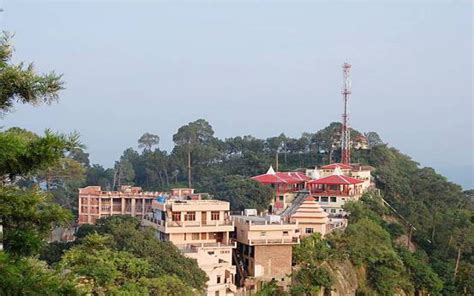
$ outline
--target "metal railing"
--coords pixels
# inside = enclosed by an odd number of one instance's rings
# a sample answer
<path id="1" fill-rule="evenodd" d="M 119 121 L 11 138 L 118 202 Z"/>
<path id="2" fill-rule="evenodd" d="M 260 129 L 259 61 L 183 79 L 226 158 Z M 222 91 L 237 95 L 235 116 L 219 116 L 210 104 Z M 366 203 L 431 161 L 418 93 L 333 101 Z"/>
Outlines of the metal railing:
<path id="1" fill-rule="evenodd" d="M 300 242 L 300 238 L 298 237 L 293 237 L 291 238 L 271 239 L 248 239 L 249 245 L 273 244 L 299 244 Z"/>

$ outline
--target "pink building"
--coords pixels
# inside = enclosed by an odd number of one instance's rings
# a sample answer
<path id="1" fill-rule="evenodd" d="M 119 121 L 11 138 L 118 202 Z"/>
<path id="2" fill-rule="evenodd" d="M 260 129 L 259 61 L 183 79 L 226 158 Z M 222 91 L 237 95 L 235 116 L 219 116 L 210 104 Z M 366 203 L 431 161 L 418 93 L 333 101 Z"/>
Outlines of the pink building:
<path id="1" fill-rule="evenodd" d="M 121 186 L 120 191 L 102 191 L 100 186 L 90 186 L 79 189 L 79 204 L 78 209 L 79 213 L 78 224 L 94 224 L 98 218 L 116 215 L 129 215 L 134 217 L 143 218 L 145 214 L 151 211 L 152 201 L 158 196 L 162 194 L 158 192 L 143 192 L 141 187 Z"/>

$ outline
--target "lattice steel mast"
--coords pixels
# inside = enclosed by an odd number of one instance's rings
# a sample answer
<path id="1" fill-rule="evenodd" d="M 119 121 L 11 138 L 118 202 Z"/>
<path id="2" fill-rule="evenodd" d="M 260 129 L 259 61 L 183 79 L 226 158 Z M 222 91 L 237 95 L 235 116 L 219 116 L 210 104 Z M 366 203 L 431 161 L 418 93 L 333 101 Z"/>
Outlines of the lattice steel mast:
<path id="1" fill-rule="evenodd" d="M 342 64 L 343 74 L 343 87 L 342 91 L 344 106 L 344 112 L 342 116 L 342 120 L 341 143 L 341 162 L 345 164 L 350 164 L 350 147 L 351 149 L 350 135 L 348 111 L 348 100 L 351 93 L 351 86 L 350 73 L 351 65 L 347 63 Z"/>

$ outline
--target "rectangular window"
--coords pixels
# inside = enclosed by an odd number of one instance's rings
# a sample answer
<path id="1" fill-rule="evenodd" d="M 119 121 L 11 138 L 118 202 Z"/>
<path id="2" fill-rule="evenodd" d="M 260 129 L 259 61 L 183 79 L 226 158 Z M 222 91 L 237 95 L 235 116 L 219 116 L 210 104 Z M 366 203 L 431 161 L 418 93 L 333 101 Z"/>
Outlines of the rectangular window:
<path id="1" fill-rule="evenodd" d="M 331 213 L 336 213 L 336 209 L 331 209 Z"/>
<path id="2" fill-rule="evenodd" d="M 328 197 L 326 196 L 322 196 L 321 198 L 321 202 L 328 202 Z"/>
<path id="3" fill-rule="evenodd" d="M 261 232 L 261 237 L 265 237 L 266 236 L 266 232 L 264 231 Z"/>
<path id="4" fill-rule="evenodd" d="M 212 211 L 211 214 L 211 220 L 215 221 L 220 219 L 220 212 L 218 211 Z"/>
<path id="5" fill-rule="evenodd" d="M 195 221 L 196 217 L 196 213 L 194 211 L 192 212 L 186 212 L 185 217 L 185 221 Z"/>
<path id="6" fill-rule="evenodd" d="M 221 282 L 221 276 L 217 276 L 216 281 L 217 284 L 220 284 Z"/>
<path id="7" fill-rule="evenodd" d="M 320 197 L 318 196 L 316 197 L 314 197 L 316 202 L 319 202 L 320 201 Z"/>
<path id="8" fill-rule="evenodd" d="M 207 233 L 201 233 L 201 240 L 206 240 L 207 238 Z"/>
<path id="9" fill-rule="evenodd" d="M 172 212 L 172 221 L 181 221 L 181 212 Z"/>
<path id="10" fill-rule="evenodd" d="M 279 196 L 279 199 L 282 203 L 284 200 L 284 196 Z"/>
<path id="11" fill-rule="evenodd" d="M 287 231 L 283 231 L 283 236 L 288 236 L 289 234 L 289 232 Z"/>
<path id="12" fill-rule="evenodd" d="M 333 196 L 331 197 L 330 198 L 331 203 L 332 202 L 336 202 L 337 201 L 337 197 Z"/>
<path id="13" fill-rule="evenodd" d="M 312 234 L 314 232 L 313 228 L 305 228 L 305 233 L 308 234 Z"/>
<path id="14" fill-rule="evenodd" d="M 200 234 L 198 233 L 192 233 L 192 240 L 199 240 L 200 236 Z"/>

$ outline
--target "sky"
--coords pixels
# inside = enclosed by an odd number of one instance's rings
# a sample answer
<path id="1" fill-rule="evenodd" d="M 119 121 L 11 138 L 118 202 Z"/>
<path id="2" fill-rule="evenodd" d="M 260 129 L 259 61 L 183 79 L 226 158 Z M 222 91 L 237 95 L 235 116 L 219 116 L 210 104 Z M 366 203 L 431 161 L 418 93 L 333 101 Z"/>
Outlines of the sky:
<path id="1" fill-rule="evenodd" d="M 14 34 L 14 61 L 34 62 L 37 71 L 62 73 L 66 89 L 61 92 L 59 104 L 35 107 L 17 105 L 14 111 L 0 119 L 0 127 L 20 126 L 40 133 L 47 128 L 60 132 L 78 131 L 93 163 L 111 166 L 127 147 L 137 147 L 137 140 L 145 131 L 161 136 L 160 147 L 170 151 L 173 145 L 172 136 L 179 127 L 200 118 L 208 119 L 219 138 L 250 134 L 261 138 L 283 133 L 297 138 L 303 132 L 314 132 L 341 118 L 342 62 L 352 63 L 352 94 L 349 104 L 351 126 L 360 131 L 376 131 L 387 142 L 423 165 L 432 167 L 465 188 L 474 188 L 473 63 L 473 5 L 471 1 L 232 1 L 81 1 L 1 0 L 0 27 Z"/>

